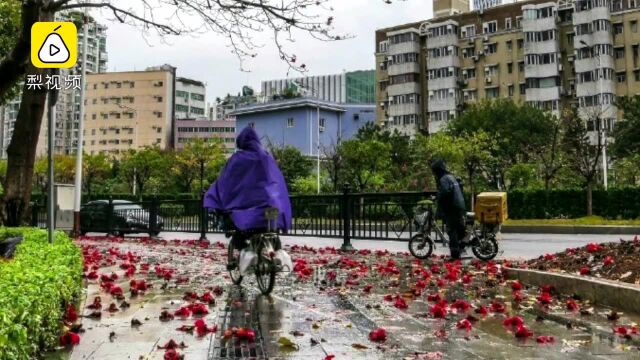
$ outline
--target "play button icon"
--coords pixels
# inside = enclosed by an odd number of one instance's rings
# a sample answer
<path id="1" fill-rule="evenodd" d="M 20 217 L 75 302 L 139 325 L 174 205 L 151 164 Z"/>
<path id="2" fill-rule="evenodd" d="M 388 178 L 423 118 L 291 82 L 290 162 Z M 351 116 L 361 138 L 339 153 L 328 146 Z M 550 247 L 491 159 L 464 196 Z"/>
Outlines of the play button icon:
<path id="1" fill-rule="evenodd" d="M 60 49 L 56 46 L 52 44 L 50 44 L 49 47 L 50 48 L 49 53 L 50 56 L 54 56 L 60 52 Z"/>

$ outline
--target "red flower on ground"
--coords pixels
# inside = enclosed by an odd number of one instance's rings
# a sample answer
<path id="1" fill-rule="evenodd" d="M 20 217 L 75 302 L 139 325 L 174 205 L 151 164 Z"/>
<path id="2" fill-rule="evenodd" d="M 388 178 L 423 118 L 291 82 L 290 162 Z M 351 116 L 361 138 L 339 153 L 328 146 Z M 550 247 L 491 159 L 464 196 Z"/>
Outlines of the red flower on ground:
<path id="1" fill-rule="evenodd" d="M 462 278 L 463 285 L 464 284 L 469 284 L 471 283 L 473 278 L 471 274 L 465 274 Z"/>
<path id="2" fill-rule="evenodd" d="M 472 327 L 473 327 L 471 322 L 467 319 L 463 319 L 459 321 L 458 321 L 456 325 L 456 328 L 460 330 L 466 330 L 467 332 L 471 331 Z"/>
<path id="3" fill-rule="evenodd" d="M 194 325 L 198 336 L 203 336 L 207 334 L 208 333 L 213 333 L 217 331 L 217 326 L 214 325 L 213 327 L 207 327 L 206 323 L 203 319 L 199 319 L 195 321 Z"/>
<path id="4" fill-rule="evenodd" d="M 459 312 L 464 312 L 468 311 L 471 307 L 471 305 L 467 302 L 463 300 L 459 299 L 457 299 L 451 306 L 451 308 L 456 310 Z"/>
<path id="5" fill-rule="evenodd" d="M 512 281 L 510 285 L 513 292 L 522 290 L 523 286 L 518 280 L 514 280 L 516 281 Z"/>
<path id="6" fill-rule="evenodd" d="M 442 300 L 442 299 L 439 293 L 434 293 L 436 294 L 430 294 L 427 296 L 427 300 L 431 302 L 438 302 Z"/>
<path id="7" fill-rule="evenodd" d="M 549 261 L 551 261 L 555 259 L 557 257 L 553 254 L 545 254 L 544 256 L 544 260 Z"/>
<path id="8" fill-rule="evenodd" d="M 533 336 L 533 332 L 531 332 L 525 325 L 522 325 L 518 326 L 515 332 L 515 337 L 518 338 L 527 338 Z"/>
<path id="9" fill-rule="evenodd" d="M 384 301 L 392 302 L 391 301 L 393 300 L 393 296 L 391 294 L 387 294 L 383 297 Z"/>
<path id="10" fill-rule="evenodd" d="M 376 328 L 369 333 L 369 339 L 374 342 L 384 342 L 386 339 L 387 334 L 386 333 L 385 329 L 381 328 Z"/>
<path id="11" fill-rule="evenodd" d="M 614 258 L 613 260 L 612 256 L 606 256 L 603 262 L 604 267 L 605 266 L 609 266 L 613 264 L 614 262 Z"/>
<path id="12" fill-rule="evenodd" d="M 574 311 L 579 310 L 579 306 L 576 301 L 572 299 L 568 299 L 566 302 L 566 306 L 567 310 L 572 311 Z"/>
<path id="13" fill-rule="evenodd" d="M 65 312 L 64 317 L 65 322 L 69 323 L 73 323 L 78 320 L 78 315 L 74 305 L 73 304 L 69 304 Z"/>
<path id="14" fill-rule="evenodd" d="M 519 316 L 513 316 L 508 318 L 507 318 L 503 321 L 503 325 L 506 327 L 512 328 L 516 328 L 520 326 L 524 325 L 524 320 Z"/>
<path id="15" fill-rule="evenodd" d="M 165 360 L 180 360 L 184 358 L 183 356 L 174 349 L 169 349 L 165 351 L 163 358 Z"/>
<path id="16" fill-rule="evenodd" d="M 430 307 L 430 312 L 434 318 L 445 318 L 448 312 L 447 308 L 442 306 L 438 304 L 437 304 Z"/>
<path id="17" fill-rule="evenodd" d="M 175 316 L 186 317 L 190 316 L 191 312 L 189 308 L 187 307 L 182 307 L 175 311 L 174 314 Z"/>
<path id="18" fill-rule="evenodd" d="M 526 299 L 526 296 L 520 291 L 514 291 L 513 294 L 513 301 L 518 303 L 521 302 Z"/>
<path id="19" fill-rule="evenodd" d="M 369 284 L 368 284 L 363 288 L 363 292 L 367 293 L 371 293 L 370 292 L 373 287 L 373 285 Z"/>
<path id="20" fill-rule="evenodd" d="M 602 250 L 604 248 L 600 245 L 595 243 L 590 243 L 585 246 L 587 252 L 592 253 L 597 252 Z"/>
<path id="21" fill-rule="evenodd" d="M 209 312 L 206 305 L 202 303 L 195 303 L 188 305 L 188 307 L 189 311 L 195 315 L 205 315 L 209 313 Z"/>
<path id="22" fill-rule="evenodd" d="M 118 286 L 113 286 L 112 288 L 111 286 L 110 293 L 111 295 L 116 297 L 124 295 L 122 289 Z"/>
<path id="23" fill-rule="evenodd" d="M 614 329 L 614 333 L 615 333 L 621 336 L 625 336 L 628 335 L 629 331 L 625 326 L 620 326 L 615 328 Z"/>
<path id="24" fill-rule="evenodd" d="M 399 309 L 404 309 L 408 308 L 408 306 L 406 302 L 402 297 L 398 296 L 397 296 L 394 303 L 394 306 Z"/>
<path id="25" fill-rule="evenodd" d="M 553 343 L 555 340 L 556 339 L 552 336 L 539 336 L 536 338 L 536 342 L 539 343 L 543 344 L 548 343 Z"/>
<path id="26" fill-rule="evenodd" d="M 488 311 L 486 307 L 481 305 L 473 311 L 476 313 L 484 316 L 488 315 Z"/>
<path id="27" fill-rule="evenodd" d="M 536 298 L 541 305 L 549 305 L 552 301 L 553 300 L 551 296 L 548 292 L 542 292 L 541 295 L 537 296 Z"/>
<path id="28" fill-rule="evenodd" d="M 87 306 L 87 308 L 91 309 L 100 310 L 102 309 L 101 299 L 100 296 L 96 296 L 94 299 L 93 303 Z"/>
<path id="29" fill-rule="evenodd" d="M 579 271 L 580 275 L 586 276 L 584 275 L 589 275 L 591 272 L 590 268 L 586 266 L 582 266 Z"/>
<path id="30" fill-rule="evenodd" d="M 491 312 L 500 313 L 504 313 L 506 309 L 505 305 L 502 303 L 495 301 L 491 303 L 490 308 Z"/>
<path id="31" fill-rule="evenodd" d="M 59 341 L 61 346 L 74 346 L 80 343 L 80 339 L 79 335 L 73 332 L 68 331 L 60 337 Z"/>

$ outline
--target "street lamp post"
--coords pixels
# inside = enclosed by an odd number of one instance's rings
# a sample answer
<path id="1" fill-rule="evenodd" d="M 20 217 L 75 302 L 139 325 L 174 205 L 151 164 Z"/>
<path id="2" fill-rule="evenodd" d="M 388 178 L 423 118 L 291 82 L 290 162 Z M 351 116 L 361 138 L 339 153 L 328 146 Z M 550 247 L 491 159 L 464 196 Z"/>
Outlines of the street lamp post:
<path id="1" fill-rule="evenodd" d="M 54 183 L 55 179 L 54 172 L 54 159 L 53 159 L 56 116 L 56 105 L 58 98 L 58 90 L 50 88 L 48 96 L 48 142 L 48 166 L 47 207 L 47 219 L 48 239 L 49 243 L 53 243 L 53 235 L 55 224 L 54 218 L 55 214 L 54 207 L 55 207 L 54 190 Z M 52 77 L 59 75 L 59 69 L 52 69 L 51 73 Z"/>
<path id="2" fill-rule="evenodd" d="M 604 76 L 601 58 L 599 52 L 596 56 L 598 63 L 598 78 L 600 98 L 599 100 L 600 110 L 600 115 L 598 118 L 598 134 L 602 142 L 602 149 L 603 185 L 605 190 L 608 190 L 608 163 L 606 147 L 607 147 L 607 138 L 604 120 L 602 116 L 604 112 L 604 106 L 603 102 L 604 98 L 603 88 Z M 580 44 L 589 49 L 589 50 L 592 55 L 594 54 L 594 50 L 593 46 L 589 46 L 584 40 L 580 40 Z"/>
<path id="3" fill-rule="evenodd" d="M 74 210 L 74 233 L 76 236 L 80 234 L 80 212 L 82 193 L 83 150 L 84 126 L 86 89 L 86 62 L 87 58 L 88 28 L 89 24 L 88 17 L 88 9 L 85 7 L 83 18 L 83 47 L 81 75 L 80 104 L 77 142 L 75 174 Z"/>

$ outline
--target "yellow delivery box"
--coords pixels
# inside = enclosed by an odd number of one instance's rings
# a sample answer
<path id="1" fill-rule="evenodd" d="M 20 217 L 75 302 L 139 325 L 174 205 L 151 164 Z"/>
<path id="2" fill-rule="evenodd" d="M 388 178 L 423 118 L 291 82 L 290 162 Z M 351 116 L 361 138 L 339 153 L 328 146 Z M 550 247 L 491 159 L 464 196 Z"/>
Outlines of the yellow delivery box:
<path id="1" fill-rule="evenodd" d="M 475 211 L 475 216 L 477 221 L 487 224 L 499 224 L 504 222 L 508 218 L 507 199 L 507 192 L 482 192 L 476 196 Z"/>

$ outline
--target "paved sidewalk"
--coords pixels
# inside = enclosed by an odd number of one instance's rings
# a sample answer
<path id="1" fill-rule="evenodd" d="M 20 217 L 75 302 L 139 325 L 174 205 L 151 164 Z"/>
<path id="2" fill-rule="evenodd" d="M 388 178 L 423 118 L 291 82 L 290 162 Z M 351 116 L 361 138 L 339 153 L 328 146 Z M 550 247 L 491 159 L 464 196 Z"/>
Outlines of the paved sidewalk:
<path id="1" fill-rule="evenodd" d="M 286 247 L 295 262 L 294 272 L 278 276 L 275 290 L 271 297 L 257 296 L 254 276 L 245 277 L 241 287 L 232 286 L 225 270 L 226 248 L 223 243 L 202 244 L 192 240 L 175 240 L 176 234 L 170 234 L 171 240 L 86 238 L 78 241 L 85 256 L 87 283 L 87 299 L 77 311 L 84 317 L 80 344 L 71 352 L 71 360 L 176 359 L 173 353 L 159 347 L 173 340 L 181 347 L 175 350 L 189 359 L 326 359 L 512 359 L 516 358 L 561 359 L 636 359 L 640 357 L 636 344 L 640 338 L 637 334 L 621 337 L 612 331 L 622 326 L 629 331 L 638 318 L 627 313 L 613 323 L 606 318 L 609 310 L 596 308 L 587 302 L 577 301 L 577 306 L 590 312 L 586 315 L 566 309 L 567 297 L 552 293 L 540 300 L 540 289 L 524 287 L 513 292 L 513 284 L 505 281 L 499 264 L 470 261 L 446 263 L 439 257 L 419 262 L 409 256 L 385 251 L 361 250 L 354 254 L 343 254 L 330 248 L 307 247 L 298 243 L 313 241 L 317 247 L 322 242 L 337 244 L 333 239 L 287 239 L 285 245 L 294 240 L 298 244 Z M 609 336 L 596 336 L 583 326 L 566 327 L 565 323 L 540 318 L 533 310 L 561 318 L 584 322 L 595 321 L 604 329 L 611 328 Z M 386 341 L 372 341 L 369 334 L 377 328 L 385 329 Z M 507 317 L 516 316 L 527 326 L 503 325 Z M 207 326 L 200 335 L 193 327 L 198 320 L 204 320 Z M 151 287 L 135 295 L 131 289 L 139 286 L 140 280 Z M 388 247 L 394 243 L 364 242 L 355 246 L 380 244 Z M 98 309 L 88 308 L 98 297 L 102 300 Z M 135 318 L 141 325 L 131 324 Z"/>

